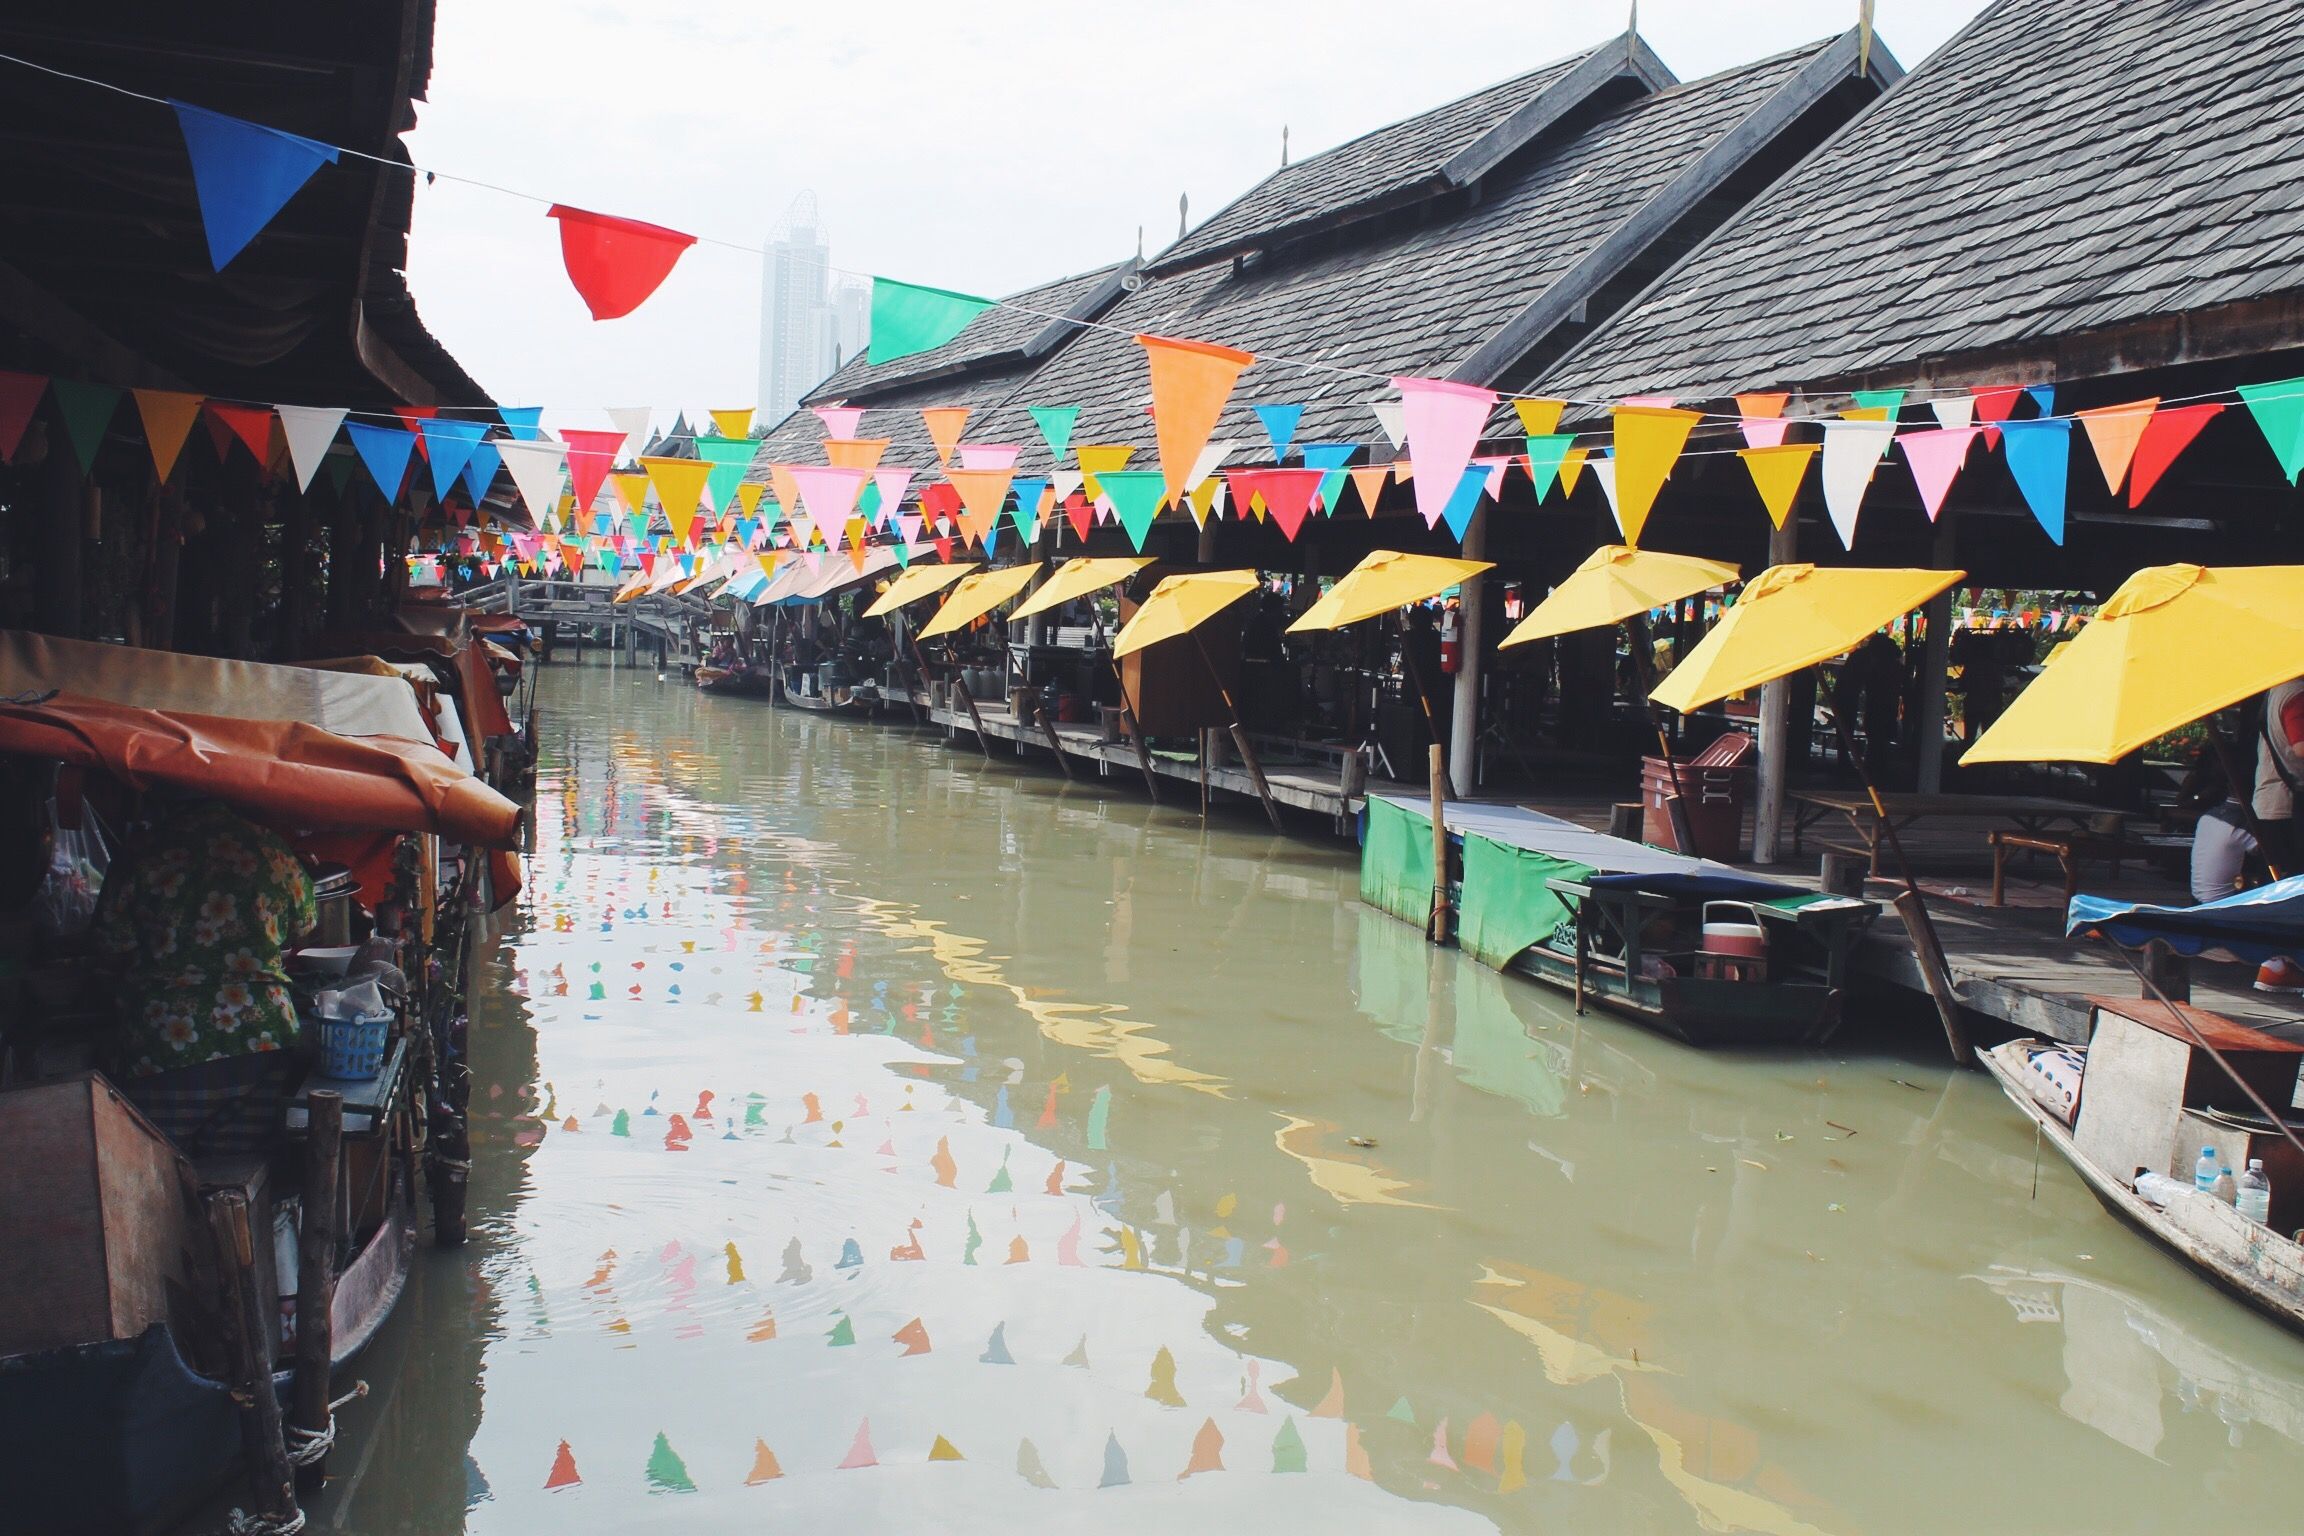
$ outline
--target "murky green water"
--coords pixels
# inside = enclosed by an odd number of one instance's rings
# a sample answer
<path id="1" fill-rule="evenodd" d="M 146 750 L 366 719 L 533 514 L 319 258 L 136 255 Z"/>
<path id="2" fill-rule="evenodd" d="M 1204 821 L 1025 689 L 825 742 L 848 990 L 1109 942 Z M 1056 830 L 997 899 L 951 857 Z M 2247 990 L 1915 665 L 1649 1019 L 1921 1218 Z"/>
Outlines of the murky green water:
<path id="1" fill-rule="evenodd" d="M 2255 1321 L 2112 1223 L 1983 1078 L 1935 1067 L 1926 1037 L 1765 1058 L 1697 1054 L 1460 959 L 1357 903 L 1353 856 L 1024 772 L 911 732 L 710 698 L 632 671 L 560 666 L 547 677 L 538 848 L 476 1014 L 479 1130 L 470 1249 L 433 1254 L 362 1374 L 371 1380 L 318 1525 L 361 1532 L 1443 1530 L 1894 1532 L 2293 1528 L 2304 1466 L 2304 1344 Z"/>

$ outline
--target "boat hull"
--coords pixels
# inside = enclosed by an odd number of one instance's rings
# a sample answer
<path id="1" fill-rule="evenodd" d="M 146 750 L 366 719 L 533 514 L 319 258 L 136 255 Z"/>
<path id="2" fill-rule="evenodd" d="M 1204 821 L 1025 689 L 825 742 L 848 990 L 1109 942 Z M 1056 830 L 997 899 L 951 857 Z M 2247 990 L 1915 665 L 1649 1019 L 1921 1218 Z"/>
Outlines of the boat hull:
<path id="1" fill-rule="evenodd" d="M 1584 999 L 1692 1046 L 1711 1048 L 1815 1047 L 1829 1042 L 1842 1017 L 1842 990 L 1819 982 L 1732 982 L 1693 977 L 1650 978 L 1588 966 L 1583 988 Z M 1575 957 L 1539 944 L 1514 957 L 1511 968 L 1572 995 L 1577 991 Z"/>

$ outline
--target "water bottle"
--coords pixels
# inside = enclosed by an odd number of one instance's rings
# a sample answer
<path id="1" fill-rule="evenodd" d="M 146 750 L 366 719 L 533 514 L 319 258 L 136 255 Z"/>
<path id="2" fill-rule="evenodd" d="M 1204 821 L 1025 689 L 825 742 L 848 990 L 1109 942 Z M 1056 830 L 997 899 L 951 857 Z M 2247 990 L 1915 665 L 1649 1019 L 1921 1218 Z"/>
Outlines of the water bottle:
<path id="1" fill-rule="evenodd" d="M 2268 1225 L 2271 1187 L 2261 1159 L 2252 1158 L 2239 1182 L 2236 1204 L 2237 1211 L 2251 1222 L 2261 1225 Z"/>
<path id="2" fill-rule="evenodd" d="M 2220 1170 L 2210 1192 L 2214 1198 L 2230 1207 L 2237 1204 L 2237 1183 L 2228 1165 Z"/>
<path id="3" fill-rule="evenodd" d="M 2215 1147 L 2211 1145 L 2202 1147 L 2200 1156 L 2196 1163 L 2194 1175 L 2194 1187 L 2202 1193 L 2212 1193 L 2220 1168 Z"/>
<path id="4" fill-rule="evenodd" d="M 2190 1190 L 2191 1186 L 2144 1168 L 2138 1168 L 2132 1182 L 2133 1188 L 2137 1195 L 2153 1206 L 2165 1210 L 2176 1196 Z"/>

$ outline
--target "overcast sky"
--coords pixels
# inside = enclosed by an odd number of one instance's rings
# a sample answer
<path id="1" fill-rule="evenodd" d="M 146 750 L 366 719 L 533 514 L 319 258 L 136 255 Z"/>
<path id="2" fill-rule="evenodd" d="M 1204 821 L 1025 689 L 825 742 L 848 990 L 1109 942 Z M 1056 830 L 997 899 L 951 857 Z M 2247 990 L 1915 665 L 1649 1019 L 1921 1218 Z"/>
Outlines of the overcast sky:
<path id="1" fill-rule="evenodd" d="M 1296 159 L 1596 43 L 1623 30 L 1624 6 L 1603 0 L 1272 3 L 1268 0 L 1155 0 L 1131 6 L 1064 0 L 794 4 L 792 0 L 439 0 L 433 79 L 409 146 L 418 165 L 747 246 L 763 247 L 797 195 L 813 191 L 837 266 L 993 296 L 1115 259 L 1174 239 L 1182 193 L 1196 225 L 1279 165 L 1283 124 Z M 670 410 L 752 405 L 756 391 L 760 260 L 748 253 L 699 244 L 648 303 L 624 320 L 592 322 L 560 266 L 556 228 L 538 204 L 442 180 L 418 187 L 409 275 L 423 318 L 479 382 L 505 404 L 542 404 L 573 425 L 609 406 L 646 403 Z M 1639 9 L 1641 34 L 1682 80 L 1701 77 L 1853 26 L 1858 0 L 1650 0 Z M 1982 8 L 1981 0 L 1878 0 L 1878 36 L 1908 68 Z"/>

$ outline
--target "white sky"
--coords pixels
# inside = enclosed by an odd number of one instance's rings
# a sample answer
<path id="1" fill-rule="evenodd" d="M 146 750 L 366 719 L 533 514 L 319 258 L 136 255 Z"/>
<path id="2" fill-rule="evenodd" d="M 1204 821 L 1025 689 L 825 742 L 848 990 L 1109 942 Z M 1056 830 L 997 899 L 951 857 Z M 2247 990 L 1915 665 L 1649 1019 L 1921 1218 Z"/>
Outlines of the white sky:
<path id="1" fill-rule="evenodd" d="M 1277 166 L 1283 123 L 1296 159 L 1620 33 L 1620 3 L 1327 0 L 1319 5 L 1251 0 L 991 0 L 977 5 L 766 0 L 440 0 L 430 97 L 408 142 L 417 165 L 758 248 L 798 193 L 813 190 L 839 267 L 994 296 L 1133 253 L 1140 225 L 1148 253 L 1174 239 L 1179 193 L 1189 193 L 1195 226 Z M 662 411 L 750 405 L 757 390 L 759 258 L 699 244 L 649 302 L 623 320 L 592 322 L 561 268 L 556 228 L 539 204 L 442 180 L 418 189 L 409 275 L 423 318 L 462 364 L 504 404 L 546 404 L 553 419 L 588 425 L 605 406 L 651 404 Z M 1684 81 L 1808 42 L 1854 24 L 1857 0 L 1647 0 L 1641 34 Z M 1980 0 L 1879 0 L 1877 34 L 1909 69 L 1983 7 Z"/>

